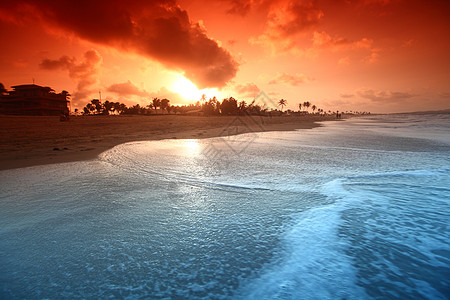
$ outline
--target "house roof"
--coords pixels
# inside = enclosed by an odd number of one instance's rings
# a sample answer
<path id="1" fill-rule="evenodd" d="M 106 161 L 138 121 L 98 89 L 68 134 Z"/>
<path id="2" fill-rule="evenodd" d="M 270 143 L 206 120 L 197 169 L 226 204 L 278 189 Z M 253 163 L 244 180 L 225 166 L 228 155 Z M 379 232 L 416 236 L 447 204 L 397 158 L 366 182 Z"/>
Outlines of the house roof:
<path id="1" fill-rule="evenodd" d="M 18 90 L 44 90 L 50 92 L 50 91 L 54 91 L 53 89 L 49 87 L 45 87 L 33 84 L 27 84 L 23 85 L 20 85 L 12 86 L 13 89 L 17 91 Z"/>

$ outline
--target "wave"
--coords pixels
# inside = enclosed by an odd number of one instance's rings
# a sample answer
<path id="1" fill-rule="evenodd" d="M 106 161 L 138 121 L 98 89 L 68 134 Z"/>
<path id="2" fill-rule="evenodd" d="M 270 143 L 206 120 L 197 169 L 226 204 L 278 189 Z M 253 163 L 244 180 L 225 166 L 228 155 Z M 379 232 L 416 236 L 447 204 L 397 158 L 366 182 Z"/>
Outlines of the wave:
<path id="1" fill-rule="evenodd" d="M 244 283 L 243 287 L 238 292 L 238 298 L 249 299 L 360 299 L 367 298 L 365 291 L 357 285 L 357 270 L 352 264 L 351 258 L 344 254 L 347 248 L 346 243 L 339 238 L 338 228 L 341 221 L 341 213 L 346 207 L 343 202 L 335 202 L 329 205 L 314 208 L 298 215 L 292 223 L 286 226 L 286 230 L 282 237 L 282 246 L 275 261 L 263 269 L 258 276 Z M 342 179 L 337 179 L 327 183 L 325 189 L 331 189 L 335 192 L 342 189 Z"/>
<path id="2" fill-rule="evenodd" d="M 449 177 L 450 165 L 437 169 L 399 171 L 351 176 L 333 179 L 322 186 L 322 193 L 331 200 L 331 204 L 314 208 L 302 213 L 297 214 L 292 223 L 286 226 L 282 239 L 282 246 L 275 259 L 256 276 L 245 282 L 239 291 L 238 298 L 251 299 L 360 299 L 385 297 L 387 291 L 401 298 L 431 297 L 444 300 L 447 288 L 441 280 L 450 269 L 450 246 L 445 235 L 450 229 L 448 223 L 450 216 L 450 189 L 444 186 L 450 186 Z M 404 280 L 413 273 L 415 280 Z"/>

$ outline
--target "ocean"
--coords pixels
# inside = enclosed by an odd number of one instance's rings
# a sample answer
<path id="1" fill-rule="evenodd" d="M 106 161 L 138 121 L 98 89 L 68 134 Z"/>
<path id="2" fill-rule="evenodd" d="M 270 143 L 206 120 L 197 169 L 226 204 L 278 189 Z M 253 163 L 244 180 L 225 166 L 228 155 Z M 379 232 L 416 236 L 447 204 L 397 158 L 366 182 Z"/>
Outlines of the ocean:
<path id="1" fill-rule="evenodd" d="M 7 299 L 278 299 L 450 299 L 450 114 L 405 114 L 372 116 L 325 123 L 315 129 L 280 132 L 263 132 L 208 139 L 137 142 L 123 144 L 103 153 L 95 160 L 0 171 L 0 299 Z"/>

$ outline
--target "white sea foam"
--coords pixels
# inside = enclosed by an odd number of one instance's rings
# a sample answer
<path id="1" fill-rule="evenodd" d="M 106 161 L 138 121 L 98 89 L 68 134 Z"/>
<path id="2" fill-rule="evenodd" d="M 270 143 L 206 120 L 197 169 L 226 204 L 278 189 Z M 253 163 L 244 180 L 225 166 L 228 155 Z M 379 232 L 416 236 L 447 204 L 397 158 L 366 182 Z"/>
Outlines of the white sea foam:
<path id="1" fill-rule="evenodd" d="M 323 190 L 327 194 L 333 194 L 333 203 L 325 206 L 311 209 L 295 217 L 293 223 L 286 226 L 286 231 L 282 237 L 282 246 L 275 261 L 266 267 L 258 277 L 245 284 L 238 296 L 247 299 L 362 299 L 367 297 L 363 289 L 357 285 L 356 270 L 350 258 L 345 253 L 348 247 L 347 242 L 339 238 L 338 229 L 341 219 L 341 213 L 350 199 L 341 186 L 341 180 L 334 180 L 325 185 Z"/>

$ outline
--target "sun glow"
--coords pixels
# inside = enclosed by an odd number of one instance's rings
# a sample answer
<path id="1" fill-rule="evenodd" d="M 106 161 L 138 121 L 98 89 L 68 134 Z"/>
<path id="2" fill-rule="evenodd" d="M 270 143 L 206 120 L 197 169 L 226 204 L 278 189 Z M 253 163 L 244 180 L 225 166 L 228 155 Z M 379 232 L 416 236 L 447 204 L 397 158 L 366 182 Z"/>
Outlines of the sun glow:
<path id="1" fill-rule="evenodd" d="M 208 99 L 215 97 L 219 99 L 221 95 L 220 91 L 215 88 L 211 89 L 207 88 L 208 89 L 199 89 L 190 81 L 183 76 L 179 74 L 175 79 L 171 86 L 170 90 L 181 95 L 185 99 L 191 101 L 200 101 L 203 95 Z"/>

